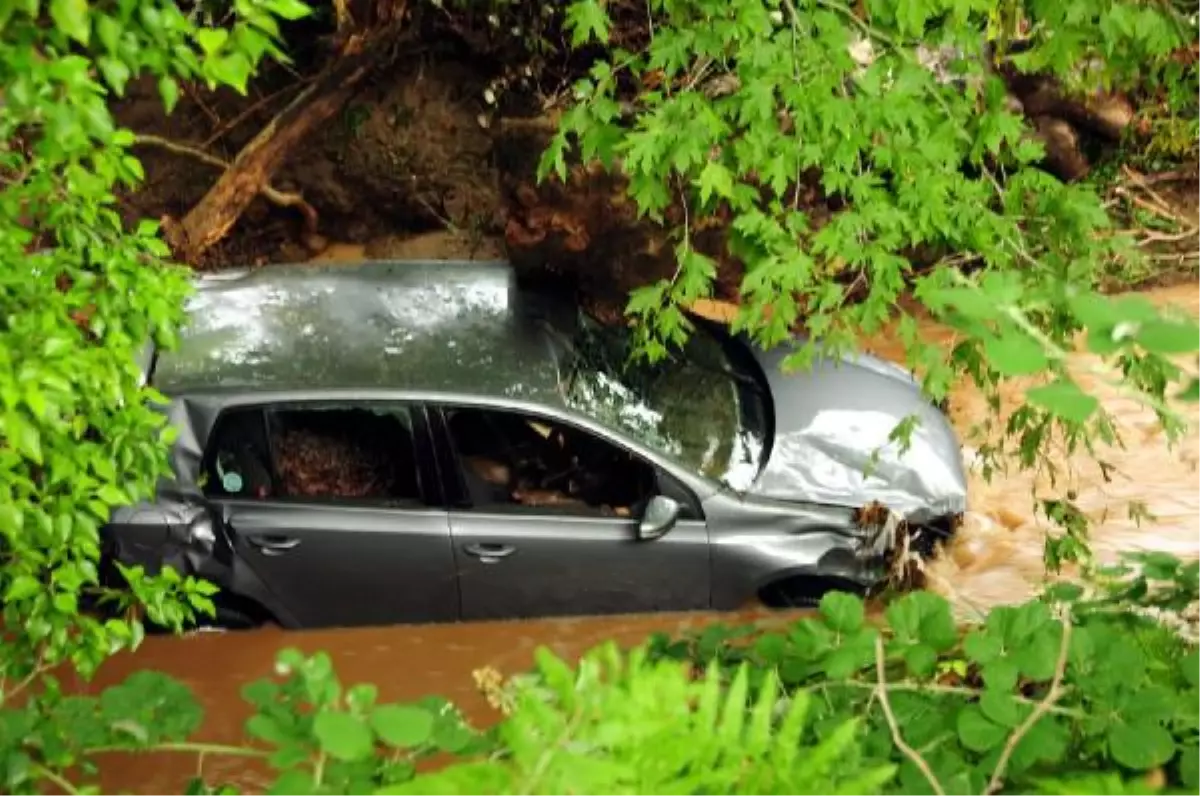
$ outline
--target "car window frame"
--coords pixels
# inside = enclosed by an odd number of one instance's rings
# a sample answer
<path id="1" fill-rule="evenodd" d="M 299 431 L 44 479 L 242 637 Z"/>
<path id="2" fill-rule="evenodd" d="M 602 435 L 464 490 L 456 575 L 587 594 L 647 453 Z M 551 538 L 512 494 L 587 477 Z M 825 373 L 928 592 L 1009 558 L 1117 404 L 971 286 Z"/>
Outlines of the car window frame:
<path id="1" fill-rule="evenodd" d="M 402 503 L 376 498 L 337 498 L 273 494 L 265 499 L 249 495 L 212 495 L 197 484 L 207 501 L 236 502 L 261 506 L 271 505 L 293 507 L 309 505 L 327 508 L 364 508 L 399 511 L 422 511 L 445 508 L 443 480 L 435 466 L 436 456 L 426 408 L 422 402 L 404 398 L 367 398 L 331 397 L 309 398 L 288 396 L 278 398 L 231 404 L 223 407 L 215 414 L 205 438 L 199 473 L 205 475 L 211 474 L 214 438 L 228 416 L 244 412 L 256 413 L 265 442 L 268 459 L 267 466 L 273 484 L 282 481 L 277 469 L 275 447 L 271 434 L 272 429 L 271 416 L 279 412 L 345 408 L 350 409 L 387 405 L 407 408 L 412 422 L 412 440 L 419 499 Z"/>
<path id="2" fill-rule="evenodd" d="M 631 455 L 654 472 L 657 494 L 677 499 L 684 508 L 679 521 L 706 523 L 702 502 L 691 487 L 683 480 L 604 427 L 599 431 L 572 418 L 542 408 L 451 399 L 428 402 L 427 407 L 430 429 L 435 445 L 434 450 L 448 508 L 473 514 L 500 513 L 473 505 L 446 416 L 447 409 L 467 409 L 511 413 L 540 422 L 567 426 L 579 433 L 590 435 Z M 598 514 L 527 511 L 504 516 L 536 516 L 542 518 L 560 518 L 564 520 L 615 520 L 630 521 L 637 518 L 610 517 Z"/>

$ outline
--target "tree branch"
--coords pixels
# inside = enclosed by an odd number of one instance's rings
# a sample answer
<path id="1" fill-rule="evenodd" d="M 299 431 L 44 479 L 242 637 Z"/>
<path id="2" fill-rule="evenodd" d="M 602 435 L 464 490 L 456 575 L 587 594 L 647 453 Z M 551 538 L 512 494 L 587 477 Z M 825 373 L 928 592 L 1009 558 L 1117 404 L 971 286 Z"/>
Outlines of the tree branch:
<path id="1" fill-rule="evenodd" d="M 888 698 L 885 668 L 885 653 L 882 635 L 877 635 L 875 640 L 876 652 L 876 666 L 877 682 L 875 691 L 891 732 L 893 741 L 899 750 L 914 763 L 928 781 L 934 793 L 938 796 L 945 796 L 945 790 L 925 759 L 903 739 Z"/>
<path id="2" fill-rule="evenodd" d="M 395 45 L 402 30 L 404 2 L 392 10 L 389 24 L 349 35 L 340 48 L 340 55 L 327 66 L 269 122 L 259 132 L 241 151 L 203 198 L 180 220 L 164 225 L 167 239 L 181 261 L 194 263 L 207 249 L 225 236 L 254 197 L 260 194 L 272 175 L 284 163 L 294 147 L 340 111 L 369 73 L 390 60 L 389 50 Z"/>
<path id="3" fill-rule="evenodd" d="M 1064 692 L 1062 685 L 1069 655 L 1072 627 L 1069 616 L 1062 621 L 1063 628 L 1059 652 L 1050 688 L 1044 699 L 1037 704 L 1026 720 L 1014 730 L 1003 748 L 984 794 L 995 794 L 1003 784 L 1003 777 L 1016 747 L 1020 741 L 1038 721 L 1047 714 Z"/>
<path id="4" fill-rule="evenodd" d="M 299 193 L 280 190 L 265 182 L 259 188 L 259 194 L 271 203 L 281 207 L 295 208 L 302 214 L 304 221 L 304 233 L 306 241 L 317 235 L 318 213 Z M 230 163 L 219 157 L 198 147 L 149 134 L 137 134 L 135 138 L 135 145 L 154 146 L 178 154 L 191 157 L 213 167 L 226 170 L 230 167 Z"/>

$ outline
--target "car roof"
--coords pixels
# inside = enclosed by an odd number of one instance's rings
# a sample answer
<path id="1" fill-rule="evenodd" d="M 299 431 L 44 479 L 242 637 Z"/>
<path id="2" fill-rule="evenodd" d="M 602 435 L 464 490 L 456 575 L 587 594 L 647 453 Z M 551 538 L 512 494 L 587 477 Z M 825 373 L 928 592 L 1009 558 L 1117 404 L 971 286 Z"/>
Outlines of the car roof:
<path id="1" fill-rule="evenodd" d="M 160 391 L 171 396 L 213 392 L 250 394 L 261 391 L 408 390 L 533 400 L 557 398 L 558 371 L 546 324 L 568 312 L 570 306 L 518 288 L 514 270 L 507 262 L 407 261 L 374 261 L 350 264 L 278 265 L 200 278 L 188 307 L 189 321 L 175 350 L 159 352 L 149 381 Z"/>

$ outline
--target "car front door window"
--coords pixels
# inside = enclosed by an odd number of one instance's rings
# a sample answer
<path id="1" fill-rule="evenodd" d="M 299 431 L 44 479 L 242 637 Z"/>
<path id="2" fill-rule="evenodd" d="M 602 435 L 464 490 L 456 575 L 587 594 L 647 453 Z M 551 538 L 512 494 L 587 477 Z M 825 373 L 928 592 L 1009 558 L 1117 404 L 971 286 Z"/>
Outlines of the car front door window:
<path id="1" fill-rule="evenodd" d="M 443 413 L 464 500 L 450 515 L 464 618 L 472 619 L 524 617 L 555 614 L 590 614 L 702 608 L 709 605 L 707 531 L 694 500 L 684 499 L 680 520 L 672 530 L 653 542 L 641 542 L 637 535 L 638 520 L 655 494 L 663 494 L 664 475 L 642 457 L 571 424 L 520 412 L 452 406 Z"/>
<path id="2" fill-rule="evenodd" d="M 461 409 L 448 411 L 447 426 L 473 506 L 491 511 L 518 511 L 604 517 L 631 517 L 656 493 L 656 470 L 639 457 L 574 426 L 516 413 L 477 409 Z"/>

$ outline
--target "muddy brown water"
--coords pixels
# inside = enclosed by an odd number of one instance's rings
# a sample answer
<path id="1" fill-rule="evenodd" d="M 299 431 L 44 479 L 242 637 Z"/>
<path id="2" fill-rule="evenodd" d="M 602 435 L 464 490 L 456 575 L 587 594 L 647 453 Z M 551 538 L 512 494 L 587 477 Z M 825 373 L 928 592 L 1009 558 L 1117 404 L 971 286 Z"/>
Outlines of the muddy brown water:
<path id="1" fill-rule="evenodd" d="M 697 613 L 296 632 L 278 630 L 148 639 L 136 653 L 118 655 L 104 666 L 89 691 L 119 681 L 138 668 L 156 669 L 172 674 L 193 688 L 207 715 L 199 737 L 214 743 L 239 743 L 248 710 L 239 693 L 244 682 L 271 675 L 275 655 L 284 645 L 330 652 L 344 684 L 369 681 L 378 685 L 381 699 L 408 699 L 434 694 L 453 699 L 476 724 L 492 720 L 493 713 L 475 687 L 472 672 L 490 666 L 507 675 L 529 668 L 534 649 L 541 644 L 571 658 L 607 639 L 633 645 L 658 630 L 680 634 L 715 621 L 785 622 L 789 617 L 756 611 L 732 615 Z M 1108 481 L 1085 455 L 1059 461 L 1070 471 L 1060 476 L 1059 489 L 1073 488 L 1078 506 L 1093 520 L 1092 540 L 1097 553 L 1106 560 L 1125 550 L 1163 550 L 1188 558 L 1200 557 L 1200 494 L 1197 471 L 1200 448 L 1195 407 L 1181 407 L 1191 426 L 1173 451 L 1167 449 L 1155 415 L 1094 374 L 1095 361 L 1080 353 L 1071 362 L 1081 382 L 1103 398 L 1104 406 L 1116 416 L 1126 447 L 1105 449 L 1103 457 L 1111 469 Z M 1033 492 L 1050 488 L 1044 476 L 996 475 L 990 483 L 977 475 L 972 479 L 969 511 L 958 537 L 928 569 L 932 588 L 950 597 L 964 619 L 993 605 L 1022 601 L 1043 582 L 1041 556 L 1047 521 L 1034 512 Z M 103 762 L 105 792 L 176 793 L 196 770 L 195 755 L 158 754 L 150 756 L 113 758 Z M 210 756 L 203 762 L 207 778 L 235 782 L 246 792 L 262 791 L 268 783 L 267 776 L 239 759 Z M 950 413 L 963 434 L 988 414 L 980 394 L 963 387 L 952 396 Z M 1200 314 L 1197 286 L 1187 285 L 1146 292 L 1150 299 Z M 896 337 L 885 333 L 867 347 L 892 359 L 902 355 Z M 1157 519 L 1137 525 L 1127 511 L 1131 502 L 1142 501 Z M 928 322 L 922 329 L 928 340 L 952 343 L 950 331 Z M 1021 405 L 1020 384 L 1005 395 L 1005 412 Z M 1194 373 L 1196 360 L 1179 362 Z M 709 313 L 718 316 L 726 309 L 714 306 Z M 967 439 L 968 460 L 974 449 Z"/>

